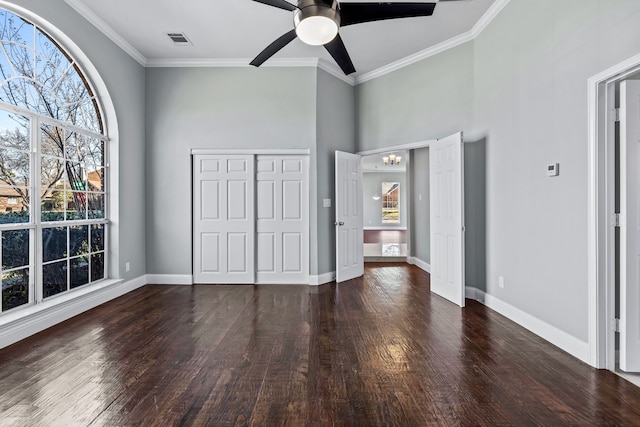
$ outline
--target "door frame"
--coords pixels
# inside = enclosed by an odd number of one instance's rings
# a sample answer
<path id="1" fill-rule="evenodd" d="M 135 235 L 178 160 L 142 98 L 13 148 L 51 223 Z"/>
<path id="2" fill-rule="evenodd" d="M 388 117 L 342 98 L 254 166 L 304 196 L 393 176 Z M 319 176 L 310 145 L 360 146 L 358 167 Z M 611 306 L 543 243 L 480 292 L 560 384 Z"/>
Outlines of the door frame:
<path id="1" fill-rule="evenodd" d="M 366 156 L 383 154 L 388 152 L 405 150 L 405 151 L 409 152 L 414 149 L 427 148 L 433 143 L 439 141 L 436 139 L 432 139 L 428 140 L 420 141 L 412 143 L 403 144 L 368 150 L 355 153 L 363 157 Z M 412 247 L 413 243 L 411 239 L 410 225 L 412 219 L 411 214 L 411 210 L 407 204 L 407 237 L 406 235 L 407 243 L 407 249 L 406 262 L 411 263 L 413 259 L 414 261 Z M 409 178 L 413 165 L 409 162 L 407 162 L 407 168 L 406 173 L 407 177 L 406 182 L 406 193 L 409 198 L 412 190 L 411 185 L 411 181 Z"/>
<path id="2" fill-rule="evenodd" d="M 204 148 L 194 148 L 190 150 L 191 167 L 193 167 L 193 158 L 197 155 L 252 155 L 254 158 L 260 155 L 289 156 L 307 156 L 307 172 L 309 175 L 311 149 L 230 149 L 218 148 L 214 149 Z M 191 169 L 191 187 L 190 191 L 191 195 L 191 213 L 190 217 L 191 225 L 191 252 L 192 284 L 194 284 L 195 270 L 195 258 L 194 217 L 194 198 L 193 179 L 194 171 Z M 311 258 L 310 260 L 311 248 L 311 199 L 309 196 L 306 223 L 308 228 L 307 249 L 306 253 L 310 255 L 307 261 L 307 276 L 310 284 L 311 279 L 310 270 Z M 307 179 L 309 187 L 306 189 L 308 194 L 311 195 L 311 180 L 308 174 Z M 256 177 L 254 175 L 254 183 Z M 253 283 L 258 285 L 261 283 Z"/>
<path id="3" fill-rule="evenodd" d="M 584 359 L 595 368 L 615 371 L 615 231 L 611 221 L 614 210 L 615 184 L 615 98 L 616 84 L 634 74 L 640 72 L 640 53 L 588 79 L 588 266 L 588 354 Z"/>

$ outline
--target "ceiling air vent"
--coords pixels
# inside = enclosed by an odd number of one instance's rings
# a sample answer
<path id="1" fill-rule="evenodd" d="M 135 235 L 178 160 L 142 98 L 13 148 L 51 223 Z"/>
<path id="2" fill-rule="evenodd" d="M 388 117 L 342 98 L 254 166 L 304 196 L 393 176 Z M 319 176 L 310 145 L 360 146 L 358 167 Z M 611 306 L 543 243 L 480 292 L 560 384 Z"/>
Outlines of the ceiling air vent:
<path id="1" fill-rule="evenodd" d="M 192 44 L 188 38 L 182 33 L 175 32 L 171 32 L 166 35 L 172 40 L 175 45 L 185 46 L 188 45 L 192 45 Z"/>

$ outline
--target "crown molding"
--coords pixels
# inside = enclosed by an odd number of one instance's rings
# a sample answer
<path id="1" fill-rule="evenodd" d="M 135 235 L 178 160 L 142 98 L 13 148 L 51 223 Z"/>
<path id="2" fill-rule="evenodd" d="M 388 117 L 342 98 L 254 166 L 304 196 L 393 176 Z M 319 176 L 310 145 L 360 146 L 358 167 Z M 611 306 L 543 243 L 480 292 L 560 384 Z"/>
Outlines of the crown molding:
<path id="1" fill-rule="evenodd" d="M 250 67 L 251 58 L 173 58 L 168 59 L 146 59 L 146 67 L 154 68 L 187 67 Z M 271 58 L 260 67 L 319 67 L 319 62 L 318 58 Z"/>
<path id="2" fill-rule="evenodd" d="M 348 84 L 354 87 L 356 83 L 356 79 L 352 76 L 345 75 L 344 73 L 338 65 L 332 62 L 329 62 L 321 58 L 318 63 L 318 67 L 326 72 Z"/>
<path id="3" fill-rule="evenodd" d="M 146 66 L 147 59 L 121 36 L 116 31 L 97 15 L 80 0 L 65 0 L 66 3 L 93 25 L 140 64 L 141 66 Z"/>
<path id="4" fill-rule="evenodd" d="M 350 85 L 354 86 L 398 70 L 473 40 L 485 29 L 509 2 L 511 0 L 496 0 L 472 28 L 468 31 L 431 47 L 362 75 L 355 77 L 345 75 L 337 65 L 324 59 L 312 58 L 272 58 L 265 62 L 261 67 L 317 67 Z M 146 58 L 80 0 L 65 0 L 65 2 L 117 45 L 144 67 L 248 67 L 251 59 L 190 58 L 180 59 L 150 59 Z"/>
<path id="5" fill-rule="evenodd" d="M 357 77 L 355 83 L 357 85 L 382 76 L 406 67 L 465 43 L 474 39 L 471 32 L 467 32 L 421 51 L 367 73 L 365 73 Z"/>
<path id="6" fill-rule="evenodd" d="M 468 31 L 431 47 L 372 71 L 356 77 L 355 84 L 357 85 L 408 66 L 473 40 L 485 29 L 509 2 L 511 0 L 496 0 L 473 27 Z"/>

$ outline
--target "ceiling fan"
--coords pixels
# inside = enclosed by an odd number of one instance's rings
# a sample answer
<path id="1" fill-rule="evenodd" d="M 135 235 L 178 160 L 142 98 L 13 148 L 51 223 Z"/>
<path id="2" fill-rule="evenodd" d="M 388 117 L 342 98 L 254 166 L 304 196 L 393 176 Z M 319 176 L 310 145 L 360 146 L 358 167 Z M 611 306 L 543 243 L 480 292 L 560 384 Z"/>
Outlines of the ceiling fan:
<path id="1" fill-rule="evenodd" d="M 367 22 L 390 19 L 426 16 L 432 16 L 436 2 L 424 3 L 410 3 L 406 2 L 398 3 L 383 2 L 359 3 L 339 2 L 335 0 L 298 0 L 297 6 L 285 0 L 252 0 L 261 3 L 288 11 L 294 12 L 294 29 L 281 36 L 264 49 L 250 64 L 258 67 L 297 37 L 305 43 L 312 45 L 323 45 L 347 76 L 356 71 L 338 31 L 339 27 Z"/>

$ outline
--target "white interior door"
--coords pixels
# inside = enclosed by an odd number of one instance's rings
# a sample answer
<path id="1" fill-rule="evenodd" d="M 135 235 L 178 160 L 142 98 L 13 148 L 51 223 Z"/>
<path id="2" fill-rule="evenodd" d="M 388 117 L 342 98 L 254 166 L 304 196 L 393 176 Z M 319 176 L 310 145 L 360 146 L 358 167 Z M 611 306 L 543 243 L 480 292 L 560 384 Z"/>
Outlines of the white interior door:
<path id="1" fill-rule="evenodd" d="M 462 308 L 465 304 L 464 261 L 463 186 L 463 166 L 462 133 L 458 133 L 439 140 L 429 146 L 430 169 L 430 217 L 431 237 L 430 241 L 431 263 L 431 272 L 430 277 L 431 291 L 453 302 Z"/>
<path id="2" fill-rule="evenodd" d="M 629 372 L 640 372 L 640 81 L 629 81 L 620 83 L 620 207 L 621 211 L 620 242 L 620 355 L 619 365 L 621 370 Z"/>
<path id="3" fill-rule="evenodd" d="M 195 155 L 193 168 L 194 178 L 193 190 L 194 194 L 194 283 L 254 283 L 255 268 L 254 241 L 255 228 L 254 215 L 254 155 Z"/>
<path id="4" fill-rule="evenodd" d="M 336 199 L 335 203 L 336 221 L 336 282 L 342 282 L 353 278 L 362 276 L 364 272 L 363 243 L 363 206 L 361 156 L 336 150 L 335 155 L 335 189 Z"/>
<path id="5" fill-rule="evenodd" d="M 256 278 L 258 283 L 289 283 L 307 284 L 309 280 L 309 209 L 308 156 L 281 156 L 259 155 L 256 159 L 256 243 L 257 247 Z"/>

